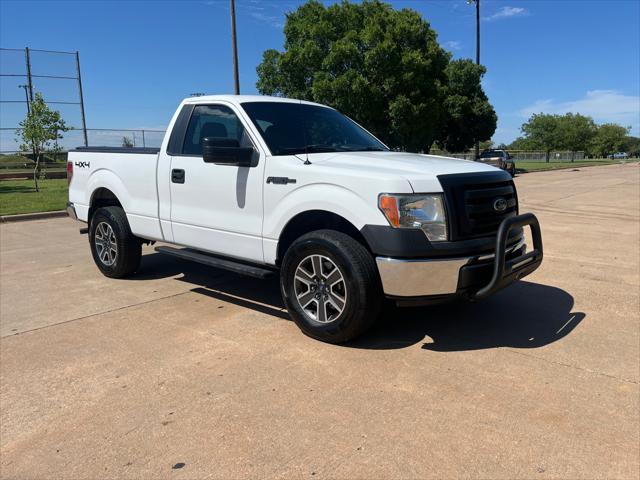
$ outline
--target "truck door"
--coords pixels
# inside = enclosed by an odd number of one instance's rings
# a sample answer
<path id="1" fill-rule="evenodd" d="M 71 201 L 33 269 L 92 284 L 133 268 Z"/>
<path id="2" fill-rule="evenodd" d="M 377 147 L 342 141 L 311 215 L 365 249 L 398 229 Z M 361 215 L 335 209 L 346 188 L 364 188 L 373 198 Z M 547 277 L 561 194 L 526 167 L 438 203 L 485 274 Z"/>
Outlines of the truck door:
<path id="1" fill-rule="evenodd" d="M 194 106 L 183 135 L 184 139 L 171 157 L 170 175 L 171 223 L 175 243 L 215 253 L 263 262 L 262 235 L 263 208 L 262 203 L 264 166 L 265 158 L 252 134 L 244 125 L 231 104 L 215 103 Z M 204 162 L 202 154 L 202 140 L 207 137 L 235 139 L 243 146 L 251 146 L 255 149 L 253 167 L 242 167 Z"/>

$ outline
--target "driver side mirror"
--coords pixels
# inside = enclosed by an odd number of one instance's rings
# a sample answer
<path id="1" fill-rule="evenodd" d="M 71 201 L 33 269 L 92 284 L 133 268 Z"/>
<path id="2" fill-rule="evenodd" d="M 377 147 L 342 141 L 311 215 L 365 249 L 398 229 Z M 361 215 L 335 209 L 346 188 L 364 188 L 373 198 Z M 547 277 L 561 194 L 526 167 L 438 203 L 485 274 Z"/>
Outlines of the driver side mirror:
<path id="1" fill-rule="evenodd" d="M 205 163 L 212 163 L 222 165 L 249 167 L 252 165 L 252 159 L 254 151 L 253 147 L 241 147 L 238 140 L 229 138 L 215 137 L 207 137 L 202 140 L 202 147 L 203 159 Z"/>

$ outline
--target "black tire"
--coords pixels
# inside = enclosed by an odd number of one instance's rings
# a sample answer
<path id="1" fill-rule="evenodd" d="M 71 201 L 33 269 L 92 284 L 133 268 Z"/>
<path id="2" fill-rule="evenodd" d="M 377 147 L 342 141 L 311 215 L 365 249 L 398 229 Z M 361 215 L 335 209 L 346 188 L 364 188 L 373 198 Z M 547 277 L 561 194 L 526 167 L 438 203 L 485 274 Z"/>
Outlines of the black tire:
<path id="1" fill-rule="evenodd" d="M 101 272 L 106 276 L 112 278 L 121 278 L 131 275 L 139 268 L 141 257 L 141 241 L 132 234 L 124 210 L 119 207 L 112 206 L 99 208 L 91 218 L 89 232 L 89 241 L 94 261 Z M 111 246 L 115 245 L 115 249 L 109 249 L 110 253 L 101 255 L 104 251 L 104 242 L 99 239 L 109 237 L 116 239 L 110 243 Z M 114 236 L 105 235 L 109 226 Z"/>
<path id="2" fill-rule="evenodd" d="M 363 333 L 373 324 L 380 314 L 383 297 L 379 276 L 373 257 L 361 244 L 348 235 L 332 230 L 319 230 L 304 235 L 295 241 L 285 254 L 281 268 L 280 283 L 284 302 L 291 316 L 301 330 L 308 336 L 329 343 L 342 343 L 352 339 Z M 296 289 L 306 289 L 306 284 L 296 280 L 296 272 L 300 273 L 299 267 L 313 262 L 313 257 L 320 257 L 324 263 L 319 269 L 337 267 L 344 282 L 335 288 L 344 289 L 344 301 L 342 312 L 333 311 L 334 318 L 324 323 L 317 320 L 323 316 L 318 310 L 314 318 L 303 307 L 296 294 Z M 322 278 L 322 288 L 316 284 L 314 288 L 329 291 L 328 295 L 332 295 L 333 286 L 326 288 Z M 329 320 L 333 306 L 327 303 L 324 318 Z M 317 300 L 310 299 L 315 303 L 315 309 L 320 308 Z M 330 280 L 326 278 L 328 286 Z M 310 291 L 303 294 L 309 295 Z"/>

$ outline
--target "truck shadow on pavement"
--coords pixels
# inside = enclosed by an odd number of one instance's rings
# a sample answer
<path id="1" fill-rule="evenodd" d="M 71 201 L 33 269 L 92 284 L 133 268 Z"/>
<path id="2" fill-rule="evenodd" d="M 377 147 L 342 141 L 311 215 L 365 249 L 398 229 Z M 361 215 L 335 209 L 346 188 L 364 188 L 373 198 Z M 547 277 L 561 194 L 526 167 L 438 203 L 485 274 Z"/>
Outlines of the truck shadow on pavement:
<path id="1" fill-rule="evenodd" d="M 559 340 L 571 333 L 585 317 L 585 313 L 573 311 L 574 299 L 570 294 L 560 288 L 524 281 L 519 281 L 486 300 L 475 303 L 457 302 L 428 307 L 412 308 L 389 308 L 367 336 L 354 342 L 354 347 L 373 349 L 387 349 L 400 348 L 422 342 L 422 349 L 440 352 L 467 351 L 502 347 L 525 348 L 538 348 Z"/>
<path id="2" fill-rule="evenodd" d="M 536 348 L 558 341 L 573 331 L 585 317 L 585 313 L 573 311 L 574 299 L 568 292 L 556 287 L 524 281 L 519 281 L 488 299 L 475 303 L 455 302 L 436 306 L 401 308 L 386 306 L 379 320 L 370 331 L 361 337 L 344 345 L 348 348 L 371 349 L 398 349 L 422 343 L 422 349 L 440 352 L 466 351 L 501 347 Z M 177 280 L 194 285 L 193 292 L 283 319 L 290 320 L 281 298 L 277 276 L 263 281 L 174 259 L 158 254 L 144 255 L 141 272 L 132 278 L 139 279 L 160 278 L 182 274 Z"/>

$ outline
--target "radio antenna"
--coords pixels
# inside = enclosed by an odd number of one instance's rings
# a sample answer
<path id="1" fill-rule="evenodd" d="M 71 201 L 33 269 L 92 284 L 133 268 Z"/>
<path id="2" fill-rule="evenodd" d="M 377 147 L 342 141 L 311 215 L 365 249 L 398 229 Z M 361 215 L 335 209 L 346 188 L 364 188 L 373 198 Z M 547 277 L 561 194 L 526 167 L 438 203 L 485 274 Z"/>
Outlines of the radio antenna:
<path id="1" fill-rule="evenodd" d="M 305 165 L 309 165 L 312 163 L 309 161 L 308 146 L 308 142 L 306 136 L 306 125 L 304 120 L 302 104 L 302 100 L 299 100 L 300 119 L 301 121 L 300 123 L 302 127 L 305 152 L 305 158 L 306 158 L 304 162 Z"/>

